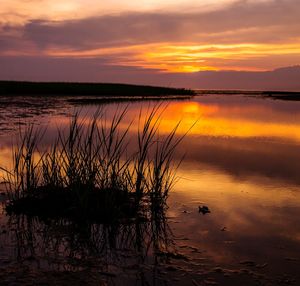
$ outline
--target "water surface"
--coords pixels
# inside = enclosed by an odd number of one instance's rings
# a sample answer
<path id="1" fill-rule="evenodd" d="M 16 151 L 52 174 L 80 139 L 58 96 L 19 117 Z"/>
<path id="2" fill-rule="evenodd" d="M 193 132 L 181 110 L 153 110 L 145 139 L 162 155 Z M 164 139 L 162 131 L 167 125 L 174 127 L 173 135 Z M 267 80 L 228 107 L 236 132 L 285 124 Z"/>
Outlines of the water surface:
<path id="1" fill-rule="evenodd" d="M 210 95 L 197 97 L 187 101 L 171 101 L 161 106 L 162 113 L 159 131 L 162 135 L 170 132 L 177 122 L 181 121 L 177 134 L 182 135 L 197 121 L 177 150 L 174 161 L 179 161 L 184 154 L 184 160 L 177 172 L 179 180 L 170 194 L 167 218 L 167 240 L 159 240 L 159 243 L 170 243 L 179 256 L 169 257 L 168 261 L 161 261 L 158 268 L 154 267 L 158 261 L 151 251 L 145 253 L 146 259 L 134 261 L 138 264 L 144 265 L 143 271 L 132 266 L 130 270 L 110 261 L 109 273 L 116 273 L 107 279 L 107 274 L 97 273 L 96 281 L 105 281 L 110 285 L 281 285 L 298 285 L 300 281 L 299 273 L 300 261 L 300 226 L 299 222 L 300 206 L 300 102 L 276 101 L 253 96 L 231 95 Z M 11 144 L 19 123 L 34 122 L 48 127 L 42 143 L 48 146 L 56 135 L 57 127 L 67 126 L 71 114 L 79 110 L 84 118 L 90 118 L 99 106 L 91 105 L 73 107 L 62 105 L 56 108 L 50 107 L 39 113 L 40 107 L 28 110 L 17 117 L 1 104 L 0 160 L 2 165 L 10 166 Z M 16 238 L 7 223 L 8 219 L 4 213 L 0 219 L 4 231 L 0 235 L 0 268 L 5 269 L 7 275 L 10 264 L 15 266 L 18 260 Z M 133 121 L 131 132 L 135 133 L 137 129 L 136 121 L 142 108 L 144 116 L 153 103 L 109 104 L 105 106 L 108 122 L 116 109 L 128 108 L 127 116 L 122 123 L 123 128 Z M 44 267 L 45 254 L 31 253 L 30 258 L 40 265 L 34 267 L 43 271 L 49 270 L 49 265 Z M 212 212 L 204 215 L 198 212 L 198 206 L 207 205 Z M 41 234 L 45 229 L 39 223 L 35 223 Z M 32 264 L 27 254 L 27 265 Z M 134 149 L 134 143 L 128 147 Z M 34 227 L 33 232 L 39 232 Z M 144 241 L 149 238 L 141 237 Z"/>

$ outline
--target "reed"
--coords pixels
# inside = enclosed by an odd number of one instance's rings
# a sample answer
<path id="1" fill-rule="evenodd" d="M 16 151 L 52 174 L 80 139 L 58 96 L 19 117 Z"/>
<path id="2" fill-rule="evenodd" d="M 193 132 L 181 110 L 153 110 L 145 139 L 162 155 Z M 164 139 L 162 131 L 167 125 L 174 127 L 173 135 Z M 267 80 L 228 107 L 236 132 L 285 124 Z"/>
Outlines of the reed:
<path id="1" fill-rule="evenodd" d="M 24 213 L 30 215 L 64 217 L 108 221 L 141 217 L 146 218 L 165 208 L 168 193 L 176 179 L 176 167 L 172 160 L 176 148 L 184 136 L 175 136 L 180 121 L 169 134 L 162 137 L 158 133 L 161 116 L 161 104 L 147 111 L 146 117 L 142 121 L 142 113 L 139 114 L 136 150 L 128 152 L 128 144 L 132 144 L 134 139 L 129 135 L 131 124 L 126 127 L 121 128 L 121 123 L 126 115 L 127 109 L 118 109 L 110 122 L 106 119 L 105 110 L 99 109 L 94 115 L 92 120 L 82 119 L 79 113 L 73 116 L 67 131 L 58 130 L 58 135 L 53 144 L 45 151 L 41 152 L 39 147 L 44 132 L 31 126 L 24 132 L 18 145 L 13 150 L 13 166 L 12 170 L 5 169 L 5 183 L 9 197 L 9 201 L 6 207 L 7 213 Z"/>

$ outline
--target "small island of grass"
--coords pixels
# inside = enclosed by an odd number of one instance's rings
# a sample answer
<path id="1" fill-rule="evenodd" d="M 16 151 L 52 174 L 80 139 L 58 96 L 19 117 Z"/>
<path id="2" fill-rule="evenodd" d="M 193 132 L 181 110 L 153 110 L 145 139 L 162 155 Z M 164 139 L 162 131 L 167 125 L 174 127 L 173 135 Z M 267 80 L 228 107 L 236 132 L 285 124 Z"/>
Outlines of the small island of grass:
<path id="1" fill-rule="evenodd" d="M 149 111 L 145 120 L 139 119 L 139 131 L 137 135 L 137 149 L 132 153 L 128 155 L 127 147 L 132 137 L 128 135 L 130 127 L 126 128 L 120 128 L 120 124 L 126 113 L 126 109 L 116 113 L 109 124 L 104 117 L 104 110 L 97 111 L 92 120 L 79 119 L 78 113 L 74 116 L 67 131 L 59 130 L 57 138 L 52 145 L 44 150 L 39 144 L 41 131 L 30 127 L 22 134 L 20 142 L 13 151 L 13 167 L 10 171 L 3 167 L 1 169 L 5 171 L 4 181 L 9 199 L 6 206 L 6 210 L 8 214 L 35 216 L 43 218 L 61 218 L 102 223 L 112 223 L 121 221 L 146 220 L 165 210 L 167 195 L 175 179 L 172 158 L 176 147 L 182 139 L 175 136 L 178 124 L 170 134 L 160 138 L 157 133 L 159 125 L 158 106 Z"/>

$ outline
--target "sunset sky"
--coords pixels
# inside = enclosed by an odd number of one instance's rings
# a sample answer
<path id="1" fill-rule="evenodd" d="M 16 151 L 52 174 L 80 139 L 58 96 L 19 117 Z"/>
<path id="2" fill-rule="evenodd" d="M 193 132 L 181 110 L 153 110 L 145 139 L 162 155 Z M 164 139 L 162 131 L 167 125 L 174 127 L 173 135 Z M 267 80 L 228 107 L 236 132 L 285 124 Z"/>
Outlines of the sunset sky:
<path id="1" fill-rule="evenodd" d="M 0 0 L 0 64 L 6 69 L 0 72 L 0 79 L 73 80 L 90 80 L 129 82 L 135 82 L 129 75 L 135 77 L 138 72 L 143 76 L 166 74 L 177 74 L 188 76 L 203 71 L 241 71 L 260 72 L 269 71 L 282 67 L 294 66 L 300 63 L 300 5 L 298 0 L 171 0 L 132 1 L 116 0 L 105 1 L 83 0 Z M 61 68 L 67 75 L 63 79 L 59 73 Z"/>

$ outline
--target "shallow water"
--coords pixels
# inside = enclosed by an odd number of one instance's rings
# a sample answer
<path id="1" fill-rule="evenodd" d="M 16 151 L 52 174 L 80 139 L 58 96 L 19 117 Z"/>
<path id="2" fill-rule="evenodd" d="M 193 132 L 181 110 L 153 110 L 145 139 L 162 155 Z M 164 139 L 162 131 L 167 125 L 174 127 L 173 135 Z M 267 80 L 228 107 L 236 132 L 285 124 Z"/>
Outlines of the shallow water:
<path id="1" fill-rule="evenodd" d="M 86 264 L 74 266 L 75 257 L 71 263 L 65 251 L 70 249 L 65 222 L 55 227 L 54 235 L 48 235 L 48 245 L 38 236 L 49 232 L 44 223 L 12 222 L 8 225 L 8 218 L 3 214 L 0 219 L 1 223 L 0 246 L 0 268 L 7 283 L 13 283 L 15 277 L 23 277 L 19 266 L 20 260 L 31 272 L 32 279 L 55 277 L 58 271 L 64 273 L 75 269 L 82 279 L 86 278 L 111 285 L 299 285 L 300 247 L 300 102 L 276 101 L 253 96 L 231 95 L 211 95 L 197 97 L 188 101 L 172 101 L 161 106 L 163 112 L 159 130 L 161 134 L 170 132 L 179 120 L 182 120 L 177 133 L 183 134 L 197 121 L 177 150 L 174 160 L 179 160 L 186 155 L 177 173 L 179 180 L 170 194 L 167 224 L 169 229 L 163 238 L 154 241 L 161 244 L 167 244 L 179 256 L 163 257 L 156 257 L 153 252 L 153 245 L 149 245 L 149 251 L 144 252 L 126 245 L 121 247 L 121 255 L 116 255 L 117 249 L 109 247 L 109 261 L 103 271 L 103 252 L 89 252 L 87 258 L 93 262 L 88 269 L 94 269 L 87 273 L 86 261 L 80 257 Z M 2 103 L 1 107 L 0 156 L 2 165 L 10 166 L 11 144 L 20 120 L 36 122 L 42 126 L 48 126 L 42 144 L 47 145 L 54 139 L 58 126 L 68 125 L 69 115 L 79 110 L 84 117 L 89 118 L 98 107 L 93 105 L 76 107 L 59 103 L 56 108 L 51 105 L 39 113 L 40 106 L 26 110 L 26 120 L 23 120 L 24 115 L 16 116 L 16 105 L 12 105 L 11 110 Z M 142 106 L 144 116 L 151 102 L 129 104 L 127 115 L 122 125 L 125 129 L 127 124 L 138 118 Z M 116 109 L 126 107 L 126 103 L 110 104 L 105 107 L 108 120 Z M 58 235 L 63 239 L 58 242 L 60 251 L 49 247 L 49 240 L 53 241 Z M 204 215 L 198 212 L 198 205 L 207 205 L 212 212 Z M 124 247 L 134 255 L 124 261 Z M 51 268 L 47 256 L 55 259 L 56 268 Z M 149 235 L 139 238 L 144 242 L 152 239 Z M 133 122 L 131 132 L 136 132 L 138 126 Z M 85 239 L 81 238 L 80 247 L 84 249 Z M 64 280 L 67 284 L 71 276 L 67 274 Z M 26 243 L 19 239 L 23 234 L 26 239 Z M 20 242 L 23 251 L 17 251 Z M 28 239 L 29 234 L 37 237 Z M 134 229 L 133 237 L 138 237 Z M 60 252 L 57 257 L 53 254 Z M 132 143 L 130 148 L 135 148 Z"/>

